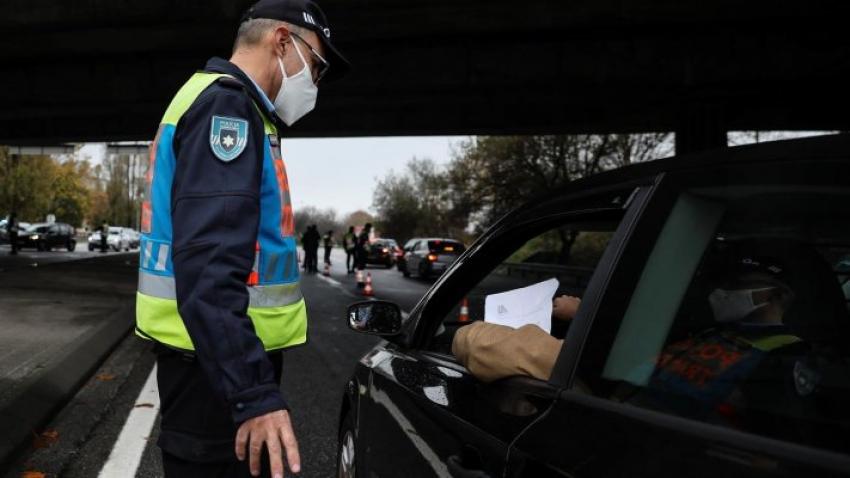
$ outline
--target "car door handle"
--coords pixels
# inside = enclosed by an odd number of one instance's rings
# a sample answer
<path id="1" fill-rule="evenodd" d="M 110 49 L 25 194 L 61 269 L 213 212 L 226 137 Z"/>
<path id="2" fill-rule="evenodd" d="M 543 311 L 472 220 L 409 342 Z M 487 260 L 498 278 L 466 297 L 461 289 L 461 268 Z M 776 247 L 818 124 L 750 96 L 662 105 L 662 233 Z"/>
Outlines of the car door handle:
<path id="1" fill-rule="evenodd" d="M 463 466 L 462 459 L 457 455 L 448 456 L 447 465 L 448 471 L 453 478 L 491 478 L 491 476 L 483 470 L 477 469 L 470 469 Z"/>

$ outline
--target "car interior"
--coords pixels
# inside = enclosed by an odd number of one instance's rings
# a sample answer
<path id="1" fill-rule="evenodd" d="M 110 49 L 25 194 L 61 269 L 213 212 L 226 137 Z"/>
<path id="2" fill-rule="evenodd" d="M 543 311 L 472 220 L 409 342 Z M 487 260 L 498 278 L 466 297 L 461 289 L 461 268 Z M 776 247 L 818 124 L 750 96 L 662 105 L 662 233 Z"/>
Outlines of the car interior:
<path id="1" fill-rule="evenodd" d="M 846 437 L 850 431 L 850 413 L 845 406 L 850 398 L 850 318 L 845 270 L 841 267 L 850 250 L 850 211 L 846 198 L 829 191 L 813 191 L 807 188 L 772 191 L 767 190 L 735 191 L 728 188 L 691 192 L 703 205 L 679 210 L 710 224 L 716 216 L 716 226 L 707 231 L 676 230 L 675 209 L 657 242 L 662 245 L 666 236 L 697 246 L 679 248 L 676 261 L 684 265 L 677 270 L 668 266 L 665 273 L 653 273 L 652 262 L 663 263 L 673 256 L 655 247 L 623 318 L 603 372 L 603 378 L 589 393 L 627 403 L 775 438 L 848 452 Z M 744 373 L 723 375 L 725 368 L 711 369 L 718 380 L 697 380 L 682 371 L 679 386 L 668 386 L 670 351 L 676 351 L 674 360 L 680 360 L 680 370 L 696 370 L 698 364 L 680 344 L 705 342 L 705 337 L 746 329 L 746 317 L 738 323 L 722 323 L 716 319 L 709 300 L 711 292 L 719 288 L 737 257 L 756 257 L 781 266 L 783 280 L 794 293 L 782 316 L 783 327 L 773 336 L 792 337 L 793 343 L 758 355 L 761 361 Z M 677 298 L 674 293 L 648 300 L 652 290 L 676 291 L 680 278 L 687 286 Z M 733 390 L 721 400 L 709 399 L 713 387 Z M 695 383 L 703 387 L 704 395 L 694 395 Z M 669 301 L 667 309 L 657 303 Z M 737 348 L 735 353 L 746 353 L 746 349 Z M 694 258 L 691 270 L 686 264 Z"/>

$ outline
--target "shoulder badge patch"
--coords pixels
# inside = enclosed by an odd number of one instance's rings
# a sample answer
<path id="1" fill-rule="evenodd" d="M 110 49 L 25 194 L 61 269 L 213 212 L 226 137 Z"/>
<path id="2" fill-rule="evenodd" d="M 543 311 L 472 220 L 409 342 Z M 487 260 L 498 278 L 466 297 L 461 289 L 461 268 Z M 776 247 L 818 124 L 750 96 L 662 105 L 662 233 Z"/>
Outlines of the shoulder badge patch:
<path id="1" fill-rule="evenodd" d="M 248 138 L 248 124 L 247 120 L 239 118 L 217 116 L 213 116 L 211 121 L 210 142 L 211 149 L 217 158 L 225 162 L 229 162 L 237 158 L 244 150 L 247 144 Z"/>

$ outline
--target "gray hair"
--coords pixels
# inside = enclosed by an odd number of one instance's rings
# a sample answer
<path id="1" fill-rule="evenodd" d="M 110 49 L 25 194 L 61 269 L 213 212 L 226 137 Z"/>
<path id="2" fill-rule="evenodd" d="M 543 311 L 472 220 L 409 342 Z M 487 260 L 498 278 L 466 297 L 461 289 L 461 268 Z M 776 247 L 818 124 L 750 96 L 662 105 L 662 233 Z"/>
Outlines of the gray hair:
<path id="1" fill-rule="evenodd" d="M 240 48 L 254 46 L 259 44 L 268 32 L 281 26 L 287 27 L 289 31 L 298 34 L 303 33 L 303 28 L 279 20 L 259 18 L 247 20 L 241 23 L 239 27 L 233 49 L 236 50 Z"/>

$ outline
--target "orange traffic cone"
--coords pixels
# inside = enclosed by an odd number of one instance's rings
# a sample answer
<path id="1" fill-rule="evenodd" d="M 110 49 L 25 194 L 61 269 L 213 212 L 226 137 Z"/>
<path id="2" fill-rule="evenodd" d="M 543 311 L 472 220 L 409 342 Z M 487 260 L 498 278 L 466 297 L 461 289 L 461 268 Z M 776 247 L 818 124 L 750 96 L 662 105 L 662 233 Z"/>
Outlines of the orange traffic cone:
<path id="1" fill-rule="evenodd" d="M 371 275 L 370 273 L 367 273 L 366 278 L 365 288 L 363 290 L 363 296 L 374 296 L 373 291 Z"/>
<path id="2" fill-rule="evenodd" d="M 357 269 L 356 272 L 356 279 L 357 287 L 359 288 L 363 288 L 364 286 L 364 282 L 363 273 L 361 269 Z"/>
<path id="3" fill-rule="evenodd" d="M 462 300 L 458 318 L 458 322 L 464 323 L 470 321 L 469 312 L 468 301 L 467 297 Z"/>
<path id="4" fill-rule="evenodd" d="M 327 264 L 326 262 L 323 274 L 325 276 L 330 276 L 330 264 Z"/>

